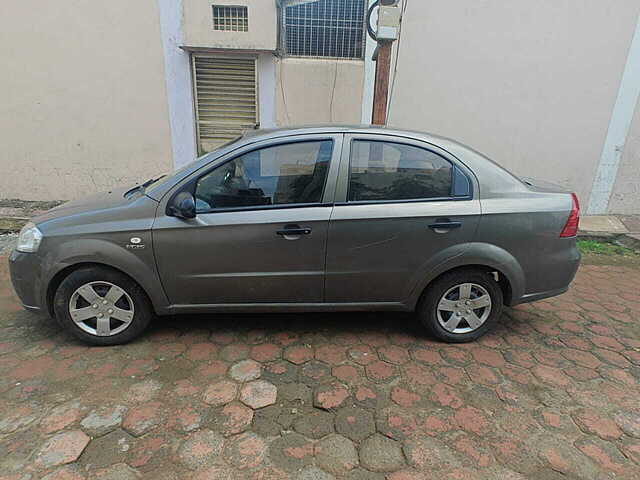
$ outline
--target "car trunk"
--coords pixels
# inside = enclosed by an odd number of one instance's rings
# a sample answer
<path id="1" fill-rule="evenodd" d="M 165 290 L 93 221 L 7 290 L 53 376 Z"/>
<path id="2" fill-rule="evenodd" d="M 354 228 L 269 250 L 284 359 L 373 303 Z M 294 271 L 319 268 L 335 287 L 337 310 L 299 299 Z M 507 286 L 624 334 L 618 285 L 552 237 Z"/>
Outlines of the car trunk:
<path id="1" fill-rule="evenodd" d="M 528 188 L 534 191 L 542 192 L 555 193 L 565 193 L 570 194 L 571 192 L 566 188 L 546 181 L 535 179 L 528 177 L 518 177 Z"/>

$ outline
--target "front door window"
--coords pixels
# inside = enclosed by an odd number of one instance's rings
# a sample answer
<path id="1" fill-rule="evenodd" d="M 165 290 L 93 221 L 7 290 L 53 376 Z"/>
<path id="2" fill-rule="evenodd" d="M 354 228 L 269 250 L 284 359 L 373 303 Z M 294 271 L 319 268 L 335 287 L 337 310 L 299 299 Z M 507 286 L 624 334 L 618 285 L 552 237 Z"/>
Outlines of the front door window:
<path id="1" fill-rule="evenodd" d="M 260 207 L 284 205 L 320 203 L 323 193 L 334 143 L 330 140 L 323 141 L 299 142 L 258 149 L 242 155 L 218 167 L 198 180 L 195 192 L 197 213 L 203 213 L 219 209 Z"/>

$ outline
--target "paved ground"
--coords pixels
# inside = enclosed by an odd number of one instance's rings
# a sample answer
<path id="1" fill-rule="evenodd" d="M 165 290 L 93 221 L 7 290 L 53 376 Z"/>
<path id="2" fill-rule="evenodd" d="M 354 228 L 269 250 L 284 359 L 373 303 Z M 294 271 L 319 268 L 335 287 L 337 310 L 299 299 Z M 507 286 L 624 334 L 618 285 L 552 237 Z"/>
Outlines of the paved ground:
<path id="1" fill-rule="evenodd" d="M 22 311 L 9 290 L 5 258 L 0 257 L 0 479 L 15 479 L 174 479 L 383 479 L 571 479 L 640 478 L 640 269 L 621 266 L 583 266 L 571 292 L 557 299 L 507 310 L 498 329 L 478 343 L 458 346 L 436 343 L 408 328 L 409 316 L 350 314 L 173 318 L 158 321 L 141 341 L 122 347 L 86 348 L 59 331 L 55 323 Z"/>

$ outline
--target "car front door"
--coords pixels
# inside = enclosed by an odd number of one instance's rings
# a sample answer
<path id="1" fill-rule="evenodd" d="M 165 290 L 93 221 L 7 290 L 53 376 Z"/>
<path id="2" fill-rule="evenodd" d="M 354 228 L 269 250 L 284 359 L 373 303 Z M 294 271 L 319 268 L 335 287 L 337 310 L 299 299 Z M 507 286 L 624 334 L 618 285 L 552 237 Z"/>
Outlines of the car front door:
<path id="1" fill-rule="evenodd" d="M 196 198 L 196 217 L 188 221 L 165 214 L 162 202 L 152 232 L 157 265 L 166 292 L 173 306 L 199 306 L 298 303 L 316 303 L 324 301 L 324 278 L 328 223 L 331 213 L 343 135 L 307 135 L 270 140 L 245 147 L 196 172 L 168 194 L 169 198 L 181 191 L 190 191 Z"/>
<path id="2" fill-rule="evenodd" d="M 325 299 L 332 303 L 405 303 L 430 269 L 449 256 L 455 255 L 453 247 L 473 240 L 481 211 L 471 172 L 448 153 L 430 144 L 402 137 L 372 134 L 368 135 L 345 135 L 342 159 L 337 185 L 336 204 L 330 221 L 327 257 Z"/>

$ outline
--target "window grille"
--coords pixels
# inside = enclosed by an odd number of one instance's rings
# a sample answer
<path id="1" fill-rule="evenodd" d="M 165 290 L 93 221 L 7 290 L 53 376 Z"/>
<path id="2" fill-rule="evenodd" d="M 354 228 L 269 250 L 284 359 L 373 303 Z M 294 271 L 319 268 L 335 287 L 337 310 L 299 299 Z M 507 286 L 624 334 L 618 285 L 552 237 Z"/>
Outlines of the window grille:
<path id="1" fill-rule="evenodd" d="M 366 0 L 283 0 L 281 11 L 281 47 L 285 54 L 292 56 L 311 57 L 323 57 L 353 59 L 362 59 L 364 54 L 365 38 L 365 18 Z"/>
<path id="2" fill-rule="evenodd" d="M 213 5 L 213 30 L 248 32 L 248 7 L 244 6 L 219 6 Z"/>

